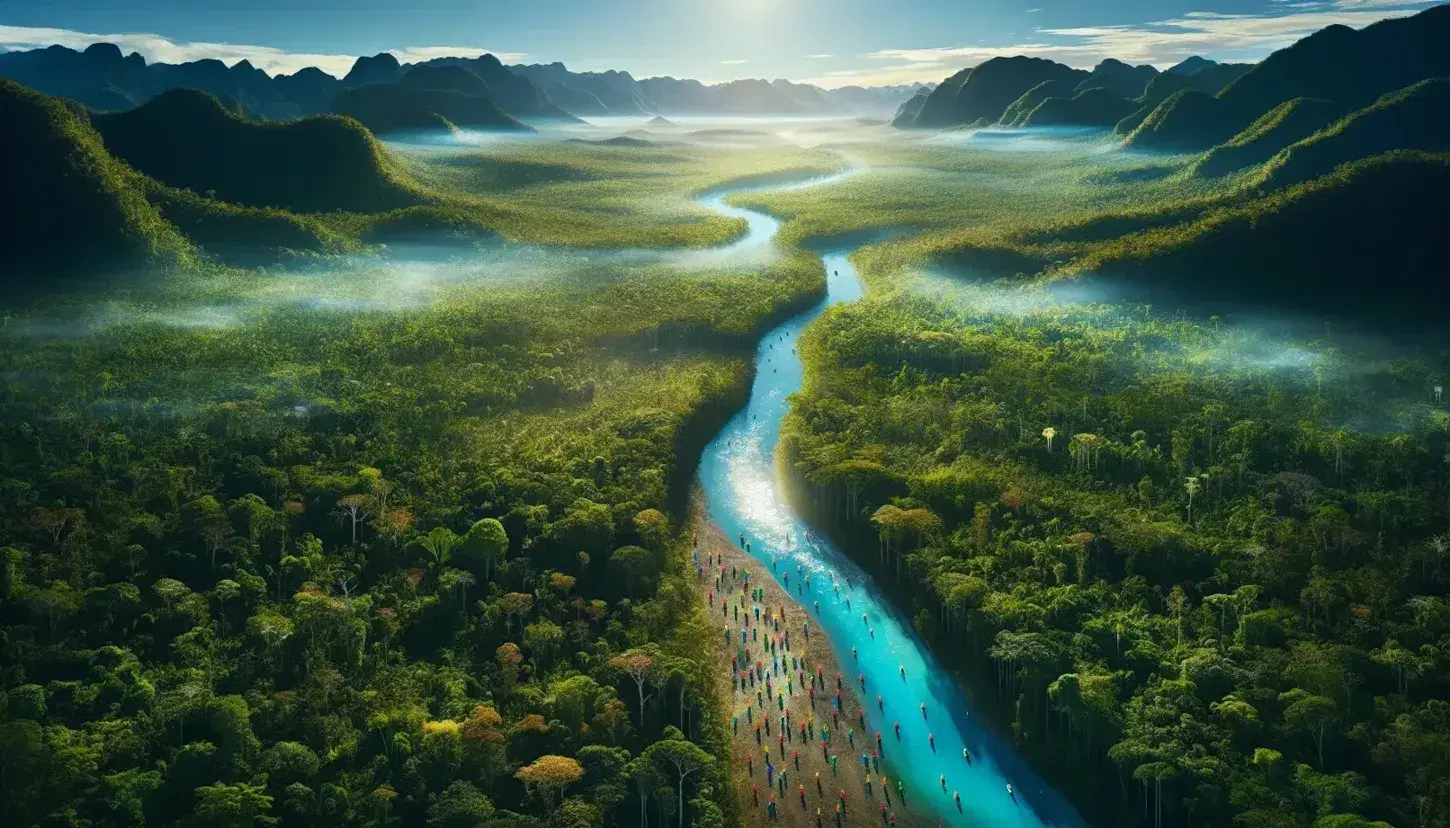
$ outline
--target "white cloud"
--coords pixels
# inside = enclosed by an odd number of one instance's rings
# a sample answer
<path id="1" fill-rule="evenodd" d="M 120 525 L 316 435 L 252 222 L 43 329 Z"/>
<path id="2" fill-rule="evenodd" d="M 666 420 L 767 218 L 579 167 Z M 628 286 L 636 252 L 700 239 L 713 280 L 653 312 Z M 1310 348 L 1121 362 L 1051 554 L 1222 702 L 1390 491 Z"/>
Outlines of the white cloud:
<path id="1" fill-rule="evenodd" d="M 288 52 L 274 47 L 212 42 L 176 42 L 157 34 L 141 33 L 97 34 L 57 28 L 0 26 L 0 45 L 12 50 L 41 48 L 56 44 L 79 50 L 96 43 L 114 43 L 125 53 L 138 52 L 150 62 L 178 63 L 206 58 L 218 59 L 230 66 L 244 59 L 272 74 L 292 73 L 309 66 L 314 66 L 337 77 L 345 75 L 357 56 L 347 55 Z M 401 62 L 414 62 L 441 56 L 458 56 L 475 57 L 491 50 L 475 47 L 422 46 L 391 51 Z M 519 62 L 525 55 L 514 53 L 492 52 L 506 63 Z"/>
<path id="2" fill-rule="evenodd" d="M 1041 12 L 1041 8 L 1031 8 L 1027 9 L 1025 13 L 1032 14 Z"/>
<path id="3" fill-rule="evenodd" d="M 729 60 L 722 60 L 717 62 L 721 65 L 738 65 L 746 63 L 746 60 L 742 59 L 733 59 Z"/>
<path id="4" fill-rule="evenodd" d="M 1360 28 L 1380 20 L 1411 15 L 1436 0 L 1338 0 L 1283 14 L 1252 15 L 1191 12 L 1178 18 L 1135 25 L 1109 25 L 1066 28 L 1038 28 L 1033 42 L 997 46 L 974 46 L 880 50 L 864 56 L 886 64 L 829 72 L 807 81 L 828 88 L 850 84 L 877 85 L 937 81 L 959 69 L 996 57 L 1021 55 L 1046 58 L 1080 68 L 1090 68 L 1109 56 L 1134 64 L 1150 63 L 1164 68 L 1194 54 L 1221 59 L 1256 60 L 1332 23 Z M 1279 8 L 1302 8 L 1304 4 L 1294 3 Z"/>
<path id="5" fill-rule="evenodd" d="M 521 63 L 528 55 L 522 53 L 503 52 L 475 47 L 451 46 L 423 46 L 389 50 L 401 63 L 416 63 L 442 57 L 463 57 L 474 58 L 486 54 L 492 54 L 505 64 Z"/>
<path id="6" fill-rule="evenodd" d="M 809 59 L 825 59 L 832 58 L 835 56 L 832 54 L 809 54 L 802 57 Z"/>

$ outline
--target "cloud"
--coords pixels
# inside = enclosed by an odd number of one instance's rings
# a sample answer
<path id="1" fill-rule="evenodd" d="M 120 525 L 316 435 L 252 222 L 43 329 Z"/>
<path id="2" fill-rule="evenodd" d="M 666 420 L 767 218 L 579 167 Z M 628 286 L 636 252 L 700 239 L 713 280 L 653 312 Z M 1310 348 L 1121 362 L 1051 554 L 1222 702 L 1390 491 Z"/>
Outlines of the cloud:
<path id="1" fill-rule="evenodd" d="M 519 63 L 528 56 L 523 53 L 502 52 L 475 47 L 453 46 L 423 46 L 389 50 L 401 63 L 416 63 L 442 57 L 478 57 L 484 54 L 492 54 L 505 64 Z"/>
<path id="2" fill-rule="evenodd" d="M 150 62 L 178 63 L 214 57 L 230 66 L 245 59 L 257 67 L 273 74 L 292 73 L 311 65 L 337 77 L 346 75 L 357 55 L 288 52 L 274 47 L 214 42 L 177 42 L 156 34 L 144 33 L 97 34 L 57 28 L 0 26 L 0 46 L 13 50 L 30 49 L 58 45 L 80 50 L 96 43 L 114 43 L 125 53 L 138 52 Z M 392 50 L 401 62 L 415 62 L 441 56 L 460 56 L 475 57 L 491 50 L 475 47 L 423 46 Z M 515 53 L 491 52 L 507 63 L 517 62 L 525 56 Z"/>
<path id="3" fill-rule="evenodd" d="M 743 59 L 733 59 L 729 60 L 723 60 L 717 61 L 721 65 L 738 65 L 746 63 L 747 61 Z"/>
<path id="4" fill-rule="evenodd" d="M 1141 24 L 1036 29 L 1033 42 L 996 46 L 973 46 L 880 50 L 864 56 L 884 64 L 833 71 L 807 81 L 828 88 L 852 84 L 877 85 L 937 81 L 959 69 L 996 57 L 1021 55 L 1046 58 L 1080 68 L 1090 68 L 1109 56 L 1135 64 L 1150 63 L 1164 68 L 1194 54 L 1221 59 L 1256 60 L 1328 25 L 1339 24 L 1359 28 L 1380 20 L 1411 15 L 1436 0 L 1338 0 L 1334 3 L 1280 4 L 1279 8 L 1296 9 L 1287 13 L 1258 15 L 1191 12 L 1177 18 Z"/>
<path id="5" fill-rule="evenodd" d="M 835 56 L 832 54 L 809 54 L 802 57 L 809 59 L 827 59 Z"/>
<path id="6" fill-rule="evenodd" d="M 1025 13 L 1030 14 L 1042 12 L 1040 8 L 1031 8 L 1027 9 Z"/>

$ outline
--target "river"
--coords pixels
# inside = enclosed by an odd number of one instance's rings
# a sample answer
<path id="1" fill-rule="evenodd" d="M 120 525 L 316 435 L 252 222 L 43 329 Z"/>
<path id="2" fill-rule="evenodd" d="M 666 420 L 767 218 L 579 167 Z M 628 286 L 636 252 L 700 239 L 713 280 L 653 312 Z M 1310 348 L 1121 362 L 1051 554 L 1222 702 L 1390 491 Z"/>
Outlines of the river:
<path id="1" fill-rule="evenodd" d="M 893 779 L 904 780 L 914 813 L 927 807 L 947 825 L 1000 826 L 1075 826 L 1083 823 L 1070 806 L 1041 780 L 1007 743 L 982 728 L 970 713 L 962 692 L 916 634 L 906 614 L 893 604 L 867 573 L 791 508 L 776 478 L 773 459 L 790 396 L 802 387 L 803 365 L 793 350 L 802 331 L 829 306 L 862 298 L 863 288 L 846 249 L 823 253 L 828 293 L 821 302 L 770 331 L 761 341 L 755 359 L 756 373 L 748 403 L 705 448 L 698 473 L 712 518 L 730 539 L 744 533 L 763 572 L 772 573 L 772 559 L 779 557 L 773 576 L 780 580 L 788 572 L 798 600 L 808 610 L 819 601 L 812 626 L 824 631 L 844 672 L 865 675 L 869 730 L 883 733 L 883 756 Z M 743 252 L 772 244 L 780 222 L 765 214 L 727 205 L 724 199 L 735 190 L 708 193 L 699 202 L 726 215 L 747 219 L 748 235 L 720 251 Z M 848 171 L 786 187 L 818 186 L 852 173 Z M 879 694 L 884 700 L 884 713 L 868 702 Z M 811 574 L 811 587 L 804 589 L 801 574 Z M 961 810 L 955 806 L 951 792 L 961 793 Z M 891 724 L 901 722 L 899 742 Z M 935 751 L 928 745 L 928 733 L 935 735 Z M 963 757 L 964 745 L 971 753 L 970 765 Z M 854 668 L 851 647 L 859 649 Z"/>

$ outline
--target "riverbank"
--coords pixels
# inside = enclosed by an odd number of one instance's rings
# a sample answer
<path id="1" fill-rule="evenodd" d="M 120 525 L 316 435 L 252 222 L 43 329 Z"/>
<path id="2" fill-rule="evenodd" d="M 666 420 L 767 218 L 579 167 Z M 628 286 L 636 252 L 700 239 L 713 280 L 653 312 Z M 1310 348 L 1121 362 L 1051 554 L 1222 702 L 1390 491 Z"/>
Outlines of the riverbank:
<path id="1" fill-rule="evenodd" d="M 709 519 L 703 497 L 697 490 L 692 503 L 692 527 L 698 540 L 702 574 L 698 592 L 709 618 L 721 631 L 715 638 L 714 676 L 720 698 L 727 701 L 726 727 L 734 726 L 730 772 L 744 827 L 816 828 L 818 808 L 821 828 L 876 828 L 883 824 L 881 805 L 887 805 L 885 825 L 893 815 L 901 828 L 926 828 L 937 824 L 937 819 L 920 815 L 910 807 L 914 797 L 932 793 L 907 787 L 903 804 L 890 763 L 891 734 L 883 734 L 884 754 L 870 772 L 870 793 L 860 755 L 875 748 L 875 733 L 863 733 L 860 725 L 862 710 L 857 673 L 844 669 L 807 610 L 757 561 Z M 765 624 L 756 625 L 752 611 L 756 603 L 776 616 L 784 606 L 781 655 L 805 660 L 811 678 L 819 666 L 826 689 L 817 684 L 814 705 L 808 688 L 798 686 L 799 670 L 788 688 L 772 686 L 779 696 L 770 706 L 771 734 L 762 726 L 758 745 L 754 723 L 761 721 L 759 691 L 764 698 L 763 681 L 741 692 L 736 669 L 733 679 L 729 660 L 740 655 L 739 632 L 743 625 L 735 620 L 734 609 L 751 610 L 751 626 L 764 636 Z M 781 763 L 779 722 L 782 702 L 790 714 L 791 740 L 784 743 L 785 763 Z M 745 570 L 751 572 L 750 589 L 764 589 L 763 600 L 739 605 Z M 764 749 L 768 744 L 771 764 L 787 772 L 785 791 L 775 780 L 768 781 Z M 842 708 L 838 726 L 832 726 L 831 701 L 835 696 L 837 675 L 841 677 Z M 835 775 L 822 753 L 820 727 L 831 729 L 827 753 L 836 757 Z M 715 588 L 721 565 L 725 567 L 724 589 L 728 616 L 721 616 L 722 591 Z M 761 654 L 763 641 L 749 642 L 751 660 L 772 660 Z M 814 737 L 800 742 L 799 724 L 806 723 Z M 837 822 L 836 804 L 845 792 L 845 815 Z M 773 793 L 776 803 L 776 820 L 771 821 L 768 804 Z M 811 638 L 804 641 L 801 623 L 811 623 Z M 783 648 L 784 631 L 791 632 L 789 652 Z M 725 627 L 731 630 L 733 646 L 725 646 Z M 885 773 L 890 792 L 882 791 L 881 773 Z M 799 752 L 799 769 L 791 755 Z M 799 786 L 806 786 L 803 805 Z"/>

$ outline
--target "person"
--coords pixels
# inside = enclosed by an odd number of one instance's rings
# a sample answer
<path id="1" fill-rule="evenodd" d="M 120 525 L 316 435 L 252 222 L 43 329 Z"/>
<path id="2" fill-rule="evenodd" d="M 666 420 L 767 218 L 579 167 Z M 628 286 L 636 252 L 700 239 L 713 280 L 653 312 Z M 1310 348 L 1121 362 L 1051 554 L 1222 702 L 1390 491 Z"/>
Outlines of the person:
<path id="1" fill-rule="evenodd" d="M 929 745 L 932 751 L 935 752 L 934 734 L 929 732 L 928 737 Z"/>
<path id="2" fill-rule="evenodd" d="M 1014 797 L 1012 786 L 1010 783 L 1006 783 L 1006 789 L 1009 797 Z"/>
<path id="3" fill-rule="evenodd" d="M 924 703 L 920 703 L 920 709 L 924 720 L 927 720 L 927 715 L 926 706 Z"/>
<path id="4" fill-rule="evenodd" d="M 905 673 L 904 664 L 899 666 L 899 672 L 901 677 L 904 682 L 905 680 Z"/>
<path id="5" fill-rule="evenodd" d="M 869 633 L 870 637 L 874 642 L 874 627 L 873 627 L 869 629 Z"/>
<path id="6" fill-rule="evenodd" d="M 959 810 L 961 809 L 961 800 L 960 796 L 958 792 L 954 791 L 953 794 L 954 800 L 956 805 Z"/>
<path id="7" fill-rule="evenodd" d="M 852 651 L 853 661 L 858 661 L 857 654 L 857 648 L 852 646 Z"/>
<path id="8" fill-rule="evenodd" d="M 884 703 L 881 695 L 877 695 L 878 709 L 884 713 Z"/>
<path id="9" fill-rule="evenodd" d="M 971 760 L 967 747 L 964 747 L 962 753 L 964 760 L 970 764 Z"/>
<path id="10" fill-rule="evenodd" d="M 893 726 L 895 731 L 896 737 L 900 740 L 900 725 L 899 721 L 895 721 Z"/>
<path id="11" fill-rule="evenodd" d="M 944 774 L 939 777 L 940 781 L 941 788 L 945 791 L 947 787 Z"/>

